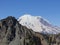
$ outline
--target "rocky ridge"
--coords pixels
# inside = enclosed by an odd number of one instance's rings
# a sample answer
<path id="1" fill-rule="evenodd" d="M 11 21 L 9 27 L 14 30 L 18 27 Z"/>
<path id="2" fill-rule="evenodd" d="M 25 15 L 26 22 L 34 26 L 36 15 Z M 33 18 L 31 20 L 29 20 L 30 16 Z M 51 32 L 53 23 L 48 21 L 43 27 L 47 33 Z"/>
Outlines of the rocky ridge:
<path id="1" fill-rule="evenodd" d="M 15 17 L 10 16 L 4 19 L 0 20 L 0 45 L 60 45 L 60 34 L 50 34 L 52 35 L 48 34 L 45 34 L 33 31 L 32 29 L 28 29 L 27 27 L 23 26 L 20 24 L 19 23 L 15 18 Z"/>

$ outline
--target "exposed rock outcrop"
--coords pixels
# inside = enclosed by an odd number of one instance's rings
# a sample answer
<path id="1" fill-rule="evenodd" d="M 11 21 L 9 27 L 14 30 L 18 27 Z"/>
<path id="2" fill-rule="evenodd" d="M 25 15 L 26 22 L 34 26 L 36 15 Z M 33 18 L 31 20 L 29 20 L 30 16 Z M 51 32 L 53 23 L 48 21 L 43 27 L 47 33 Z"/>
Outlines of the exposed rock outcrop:
<path id="1" fill-rule="evenodd" d="M 4 19 L 0 20 L 0 45 L 60 45 L 60 34 L 44 34 L 36 32 L 32 31 L 34 30 L 29 29 L 24 26 L 23 26 L 20 24 L 19 23 L 14 17 L 10 16 Z"/>
<path id="2" fill-rule="evenodd" d="M 20 24 L 18 22 L 14 17 L 10 16 L 4 19 L 0 20 L 0 45 L 41 45 L 41 43 L 40 39 L 36 36 L 35 37 L 35 32 L 34 32 L 30 29 L 28 29 Z"/>

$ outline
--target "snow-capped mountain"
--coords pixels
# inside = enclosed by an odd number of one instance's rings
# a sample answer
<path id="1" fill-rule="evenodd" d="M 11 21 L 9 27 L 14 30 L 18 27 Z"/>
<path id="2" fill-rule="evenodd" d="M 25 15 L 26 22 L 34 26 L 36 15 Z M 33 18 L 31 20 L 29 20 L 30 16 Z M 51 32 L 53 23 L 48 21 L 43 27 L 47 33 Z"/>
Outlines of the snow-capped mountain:
<path id="1" fill-rule="evenodd" d="M 60 28 L 54 26 L 48 21 L 40 16 L 34 16 L 27 14 L 24 15 L 20 17 L 19 18 L 18 20 L 21 25 L 25 26 L 30 29 L 31 29 L 36 32 L 47 34 L 47 33 L 50 34 L 55 34 L 60 33 Z"/>

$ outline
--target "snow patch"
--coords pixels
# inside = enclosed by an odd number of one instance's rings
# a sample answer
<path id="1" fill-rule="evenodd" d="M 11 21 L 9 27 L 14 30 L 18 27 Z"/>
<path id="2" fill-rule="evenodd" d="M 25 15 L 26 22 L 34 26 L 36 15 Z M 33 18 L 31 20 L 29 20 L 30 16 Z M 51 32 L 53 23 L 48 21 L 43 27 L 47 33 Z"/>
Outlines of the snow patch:
<path id="1" fill-rule="evenodd" d="M 28 28 L 33 30 L 33 31 L 42 33 L 55 34 L 60 33 L 60 28 L 57 28 L 53 26 L 52 25 L 50 22 L 40 16 L 34 16 L 27 14 L 24 15 L 20 17 L 19 18 L 18 20 L 21 25 L 22 23 L 22 25 L 27 27 Z"/>

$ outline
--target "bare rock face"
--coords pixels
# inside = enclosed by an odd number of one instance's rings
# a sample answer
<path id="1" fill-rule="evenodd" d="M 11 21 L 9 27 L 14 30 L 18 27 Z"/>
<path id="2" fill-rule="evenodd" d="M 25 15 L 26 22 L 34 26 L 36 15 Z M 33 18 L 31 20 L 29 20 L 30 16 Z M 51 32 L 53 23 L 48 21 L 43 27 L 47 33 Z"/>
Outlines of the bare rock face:
<path id="1" fill-rule="evenodd" d="M 34 30 L 29 29 L 24 26 L 23 26 L 20 24 L 19 23 L 14 17 L 10 16 L 4 19 L 0 20 L 0 45 L 60 45 L 60 34 L 44 34 L 36 32 L 32 31 Z"/>
<path id="2" fill-rule="evenodd" d="M 10 16 L 4 19 L 0 20 L 0 45 L 41 45 L 41 41 L 40 38 L 39 39 L 36 35 L 35 37 L 35 32 L 34 32 L 30 29 L 29 29 L 24 26 L 23 26 L 20 24 L 18 22 L 14 17 Z"/>

